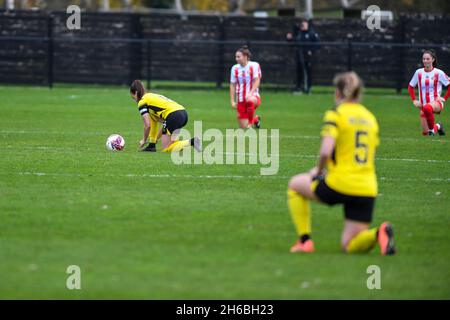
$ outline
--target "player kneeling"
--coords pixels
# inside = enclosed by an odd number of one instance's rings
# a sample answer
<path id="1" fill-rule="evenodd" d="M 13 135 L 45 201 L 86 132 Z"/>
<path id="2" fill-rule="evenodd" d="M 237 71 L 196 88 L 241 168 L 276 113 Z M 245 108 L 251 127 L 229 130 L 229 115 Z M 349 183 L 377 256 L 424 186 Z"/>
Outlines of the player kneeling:
<path id="1" fill-rule="evenodd" d="M 177 138 L 179 130 L 187 124 L 188 120 L 188 115 L 184 107 L 172 100 L 164 96 L 152 93 L 146 93 L 142 82 L 138 80 L 134 80 L 130 87 L 131 98 L 137 102 L 139 111 L 144 123 L 144 132 L 143 139 L 138 143 L 142 151 L 156 152 L 156 141 L 161 137 L 162 143 L 162 152 L 175 152 L 192 145 L 197 151 L 201 151 L 201 146 L 200 139 L 196 137 L 189 140 L 178 141 Z M 162 128 L 158 131 L 158 123 L 162 123 Z M 150 140 L 149 144 L 145 146 L 149 138 Z"/>
<path id="2" fill-rule="evenodd" d="M 248 128 L 252 127 L 260 129 L 261 125 L 261 117 L 255 114 L 255 110 L 261 105 L 261 98 L 259 92 L 259 88 L 262 76 L 260 64 L 255 61 L 250 61 L 251 53 L 247 46 L 243 46 L 236 51 L 235 56 L 236 64 L 231 68 L 230 79 L 230 91 L 231 107 L 237 110 L 237 115 L 240 128 Z"/>
<path id="3" fill-rule="evenodd" d="M 342 250 L 348 253 L 357 253 L 370 251 L 378 241 L 382 255 L 390 255 L 395 253 L 392 224 L 385 222 L 378 227 L 369 229 L 377 193 L 377 185 L 374 161 L 376 148 L 379 143 L 379 131 L 376 119 L 359 101 L 362 89 L 362 82 L 354 72 L 348 72 L 336 76 L 334 83 L 336 87 L 335 95 L 336 107 L 326 112 L 321 133 L 322 140 L 318 165 L 308 172 L 294 176 L 289 182 L 288 195 L 288 204 L 293 221 L 296 227 L 299 238 L 290 252 L 314 252 L 314 245 L 311 236 L 311 225 L 310 200 L 315 200 L 328 205 L 343 204 L 345 215 L 345 222 L 341 242 Z M 327 173 L 324 172 L 327 165 Z"/>

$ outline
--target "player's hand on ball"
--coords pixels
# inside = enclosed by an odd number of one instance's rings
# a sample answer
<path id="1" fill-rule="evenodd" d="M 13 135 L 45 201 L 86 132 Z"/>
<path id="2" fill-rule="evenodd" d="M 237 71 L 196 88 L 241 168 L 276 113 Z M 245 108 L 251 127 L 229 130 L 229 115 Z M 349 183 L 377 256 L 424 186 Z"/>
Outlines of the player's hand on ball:
<path id="1" fill-rule="evenodd" d="M 413 103 L 415 107 L 420 108 L 422 107 L 422 105 L 419 100 L 414 100 Z"/>

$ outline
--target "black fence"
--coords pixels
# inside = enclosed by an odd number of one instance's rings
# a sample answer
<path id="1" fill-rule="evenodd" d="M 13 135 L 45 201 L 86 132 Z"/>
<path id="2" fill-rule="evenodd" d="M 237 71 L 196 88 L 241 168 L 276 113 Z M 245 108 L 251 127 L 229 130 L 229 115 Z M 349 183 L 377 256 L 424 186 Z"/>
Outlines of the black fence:
<path id="1" fill-rule="evenodd" d="M 228 82 L 230 69 L 234 63 L 234 51 L 243 44 L 248 44 L 253 54 L 252 59 L 261 63 L 264 82 L 279 86 L 292 87 L 296 78 L 296 50 L 300 49 L 299 44 L 285 41 L 285 33 L 291 30 L 294 20 L 289 18 L 274 18 L 260 19 L 247 17 L 187 16 L 152 14 L 131 14 L 81 13 L 81 30 L 67 30 L 66 25 L 67 14 L 61 13 L 0 12 L 0 83 L 25 83 L 51 86 L 54 82 L 77 83 L 128 84 L 134 79 L 163 80 L 214 82 L 219 86 Z M 370 31 L 362 20 L 316 20 L 313 26 L 322 39 L 320 45 L 314 45 L 313 84 L 330 84 L 335 73 L 347 70 L 354 70 L 360 74 L 367 86 L 378 87 L 404 88 L 417 67 L 421 65 L 421 49 L 432 48 L 436 50 L 441 68 L 450 70 L 450 34 L 443 31 L 448 29 L 449 17 L 403 17 L 397 22 L 384 25 L 382 30 Z"/>

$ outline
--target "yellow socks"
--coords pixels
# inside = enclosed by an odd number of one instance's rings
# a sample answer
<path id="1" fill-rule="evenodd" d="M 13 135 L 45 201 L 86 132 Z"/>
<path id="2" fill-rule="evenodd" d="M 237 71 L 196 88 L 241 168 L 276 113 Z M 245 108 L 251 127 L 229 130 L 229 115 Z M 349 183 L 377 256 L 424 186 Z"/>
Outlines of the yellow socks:
<path id="1" fill-rule="evenodd" d="M 311 236 L 311 216 L 309 199 L 306 198 L 294 190 L 292 189 L 288 189 L 288 204 L 292 220 L 296 228 L 297 233 L 299 237 L 307 236 Z M 346 250 L 347 253 L 362 253 L 370 251 L 374 247 L 377 242 L 377 234 L 378 228 L 374 228 L 362 231 L 355 236 L 348 244 Z"/>
<path id="2" fill-rule="evenodd" d="M 378 228 L 371 228 L 373 229 L 365 230 L 359 233 L 352 239 L 350 241 L 348 244 L 346 249 L 347 253 L 364 253 L 370 251 L 375 245 L 377 241 L 377 232 Z"/>
<path id="3" fill-rule="evenodd" d="M 311 220 L 310 207 L 309 200 L 298 193 L 292 189 L 288 189 L 288 204 L 290 212 L 292 219 L 297 231 L 298 236 L 309 235 L 311 234 Z"/>
<path id="4" fill-rule="evenodd" d="M 191 140 L 183 140 L 181 141 L 175 141 L 172 143 L 166 148 L 161 151 L 163 152 L 176 152 L 181 150 L 182 149 L 191 145 Z"/>

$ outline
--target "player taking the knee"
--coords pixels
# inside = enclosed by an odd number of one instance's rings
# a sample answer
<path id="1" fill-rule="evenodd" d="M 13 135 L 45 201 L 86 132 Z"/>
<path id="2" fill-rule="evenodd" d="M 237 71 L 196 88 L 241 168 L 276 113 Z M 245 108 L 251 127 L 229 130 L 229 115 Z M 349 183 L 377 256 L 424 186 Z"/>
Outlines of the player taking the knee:
<path id="1" fill-rule="evenodd" d="M 298 241 L 291 247 L 291 252 L 314 252 L 314 246 L 312 238 L 310 200 L 314 200 L 329 205 L 343 204 L 345 218 L 341 241 L 342 250 L 348 253 L 356 253 L 369 252 L 378 242 L 382 255 L 390 255 L 395 253 L 392 223 L 386 222 L 377 227 L 370 228 L 377 190 L 377 183 L 375 171 L 375 150 L 379 142 L 379 130 L 376 117 L 359 102 L 363 84 L 355 72 L 348 72 L 336 76 L 334 82 L 336 87 L 335 94 L 336 107 L 325 113 L 321 134 L 322 139 L 318 164 L 308 172 L 297 175 L 290 179 L 288 190 L 288 205 L 298 236 Z"/>

